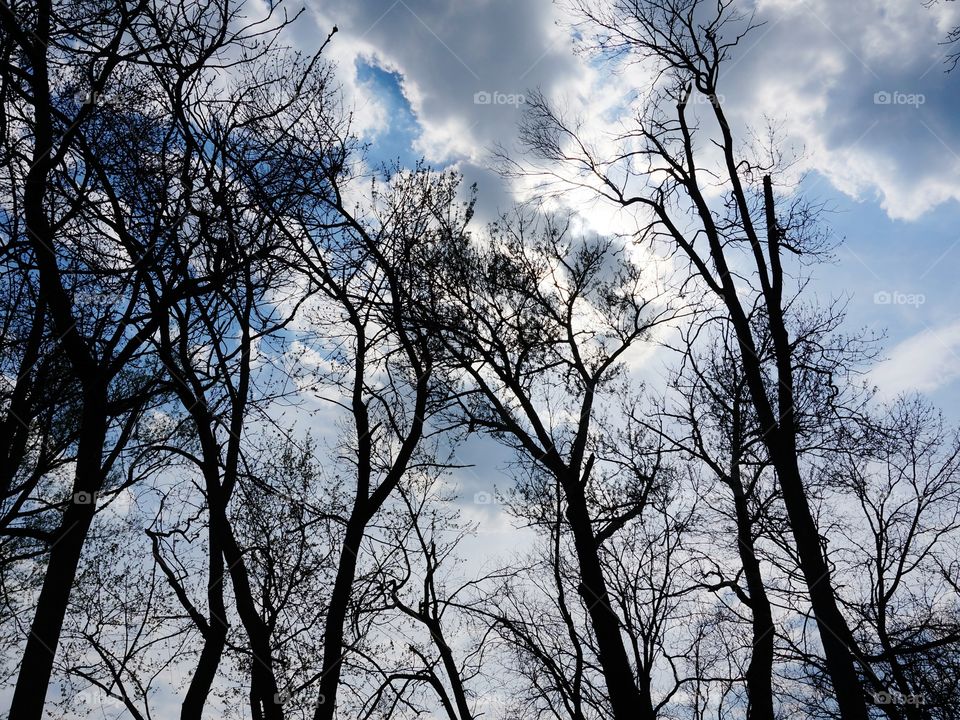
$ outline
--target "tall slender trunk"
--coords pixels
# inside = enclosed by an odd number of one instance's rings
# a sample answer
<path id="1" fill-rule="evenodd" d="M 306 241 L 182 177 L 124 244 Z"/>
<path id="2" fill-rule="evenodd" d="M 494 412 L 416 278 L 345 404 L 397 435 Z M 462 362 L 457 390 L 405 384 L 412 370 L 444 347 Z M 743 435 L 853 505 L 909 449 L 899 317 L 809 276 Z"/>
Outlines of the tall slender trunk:
<path id="1" fill-rule="evenodd" d="M 752 653 L 746 676 L 748 700 L 747 720 L 774 720 L 774 711 L 772 681 L 775 633 L 772 618 L 771 606 L 765 589 L 759 561 L 756 555 L 750 515 L 746 497 L 739 473 L 735 470 L 731 479 L 731 488 L 733 493 L 737 528 L 738 551 L 747 584 L 752 618 Z"/>
<path id="2" fill-rule="evenodd" d="M 215 679 L 225 647 L 228 628 L 224 599 L 223 586 L 225 573 L 222 550 L 216 534 L 211 526 L 208 531 L 208 574 L 207 599 L 209 619 L 202 650 L 181 707 L 181 720 L 201 720 L 205 704 Z"/>
<path id="3" fill-rule="evenodd" d="M 259 694 L 266 720 L 283 720 L 284 715 L 274 668 L 270 632 L 257 609 L 243 555 L 230 527 L 225 508 L 221 506 L 214 511 L 213 506 L 214 500 L 210 500 L 211 508 L 211 522 L 219 536 L 235 595 L 237 611 L 250 643 L 252 674 L 252 684 Z"/>
<path id="4" fill-rule="evenodd" d="M 887 629 L 887 604 L 882 588 L 878 594 L 880 599 L 877 610 L 877 616 L 878 639 L 883 650 L 898 691 L 904 697 L 911 696 L 913 691 L 900 661 L 895 650 Z M 882 706 L 889 717 L 895 719 L 903 716 L 909 720 L 924 720 L 928 715 L 924 710 L 911 702 L 907 702 L 898 706 L 889 704 Z"/>
<path id="5" fill-rule="evenodd" d="M 465 688 L 451 648 L 444 637 L 440 621 L 434 618 L 427 618 L 426 623 L 439 654 L 452 690 L 457 708 L 458 720 L 474 720 L 470 709 Z"/>
<path id="6" fill-rule="evenodd" d="M 200 393 L 192 396 L 185 386 L 179 387 L 181 398 L 193 415 L 200 442 L 204 465 L 203 472 L 209 515 L 209 565 L 208 594 L 210 626 L 196 671 L 182 709 L 193 718 L 200 717 L 218 668 L 225 644 L 227 625 L 223 596 L 223 583 L 227 574 L 231 578 L 237 611 L 249 641 L 251 654 L 251 699 L 260 703 L 264 717 L 268 720 L 283 720 L 284 714 L 274 667 L 270 631 L 258 611 L 243 553 L 233 532 L 227 510 L 237 478 L 240 453 L 239 445 L 247 403 L 249 367 L 244 364 L 240 372 L 240 380 L 231 412 L 231 433 L 221 475 L 221 449 L 212 429 L 216 423 L 207 410 L 205 400 Z M 249 362 L 249 352 L 246 348 L 243 353 L 245 363 Z"/>
<path id="7" fill-rule="evenodd" d="M 710 213 L 696 186 L 689 188 L 707 227 L 711 255 L 719 283 L 716 290 L 727 309 L 735 332 L 749 392 L 764 434 L 764 441 L 777 474 L 802 570 L 824 651 L 824 658 L 841 716 L 845 720 L 867 720 L 868 716 L 861 681 L 854 664 L 854 643 L 845 619 L 839 610 L 828 565 L 821 548 L 819 532 L 811 512 L 799 467 L 794 418 L 793 351 L 782 308 L 782 270 L 779 257 L 779 240 L 770 179 L 765 176 L 764 185 L 769 271 L 763 257 L 762 246 L 754 228 L 732 155 L 732 137 L 717 98 L 713 96 L 715 112 L 724 134 L 724 147 L 731 179 L 746 233 L 753 249 L 763 293 L 769 331 L 773 340 L 777 373 L 777 394 L 775 403 L 771 400 L 751 328 Z"/>
<path id="8" fill-rule="evenodd" d="M 645 696 L 640 691 L 622 639 L 620 620 L 612 607 L 598 552 L 598 544 L 591 525 L 584 494 L 578 478 L 574 477 L 563 483 L 567 504 L 567 518 L 571 525 L 580 573 L 579 591 L 588 610 L 598 649 L 598 657 L 609 695 L 612 715 L 616 720 L 654 720 L 655 716 L 649 692 Z"/>
<path id="9" fill-rule="evenodd" d="M 770 404 L 747 321 L 738 302 L 734 309 L 741 311 L 732 313 L 750 392 L 762 426 L 767 429 L 764 440 L 777 475 L 795 544 L 801 571 L 804 577 L 824 651 L 824 658 L 841 715 L 846 720 L 867 720 L 867 712 L 860 679 L 853 663 L 854 647 L 848 626 L 838 608 L 828 565 L 821 549 L 819 532 L 812 516 L 800 473 L 795 440 L 791 427 L 792 415 L 782 415 L 777 419 Z M 781 385 L 788 380 L 781 378 Z M 780 424 L 786 420 L 786 427 Z"/>
<path id="10" fill-rule="evenodd" d="M 825 653 L 825 658 L 840 711 L 845 720 L 866 720 L 868 715 L 861 682 L 854 663 L 855 643 L 845 619 L 839 609 L 829 567 L 821 547 L 819 531 L 811 512 L 799 468 L 797 442 L 793 364 L 793 349 L 782 306 L 783 273 L 780 260 L 780 231 L 777 224 L 771 178 L 764 175 L 763 184 L 768 253 L 770 260 L 770 285 L 765 291 L 769 325 L 776 358 L 778 388 L 776 421 L 768 426 L 776 429 L 769 436 L 768 446 L 776 466 L 808 589 Z M 755 391 L 759 383 L 750 388 Z"/>
<path id="11" fill-rule="evenodd" d="M 411 425 L 386 475 L 376 488 L 371 491 L 373 451 L 373 438 L 368 410 L 364 397 L 367 344 L 364 323 L 356 309 L 347 304 L 357 336 L 351 404 L 357 436 L 357 482 L 354 500 L 341 548 L 337 572 L 324 626 L 323 652 L 318 698 L 313 720 L 333 720 L 344 654 L 344 626 L 354 584 L 359 552 L 368 524 L 399 484 L 423 435 L 432 375 L 430 363 L 412 359 L 414 343 L 404 335 L 401 339 L 418 373 Z"/>
<path id="12" fill-rule="evenodd" d="M 810 511 L 794 452 L 787 451 L 776 464 L 801 566 L 824 650 L 824 657 L 843 720 L 867 720 L 868 716 L 860 678 L 854 665 L 855 645 L 845 619 L 838 607 L 828 565 L 821 549 L 819 532 Z"/>
<path id="13" fill-rule="evenodd" d="M 33 91 L 34 125 L 33 163 L 25 179 L 23 205 L 26 235 L 33 251 L 39 274 L 41 302 L 50 309 L 52 319 L 75 374 L 84 386 L 82 411 L 73 491 L 87 494 L 84 502 L 73 502 L 66 509 L 52 545 L 48 564 L 20 667 L 9 716 L 18 720 L 41 720 L 57 647 L 83 547 L 95 510 L 95 495 L 102 483 L 102 459 L 107 430 L 107 385 L 98 378 L 99 369 L 86 344 L 77 331 L 70 303 L 61 282 L 60 272 L 53 249 L 54 239 L 46 212 L 45 199 L 53 149 L 52 107 L 46 54 L 51 24 L 51 2 L 42 0 L 36 4 L 36 26 L 30 34 L 31 41 L 24 48 L 31 66 L 30 83 Z M 7 8 L 3 22 L 16 22 Z"/>
<path id="14" fill-rule="evenodd" d="M 776 360 L 776 403 L 770 397 L 751 326 L 726 259 L 724 246 L 709 207 L 699 188 L 693 170 L 686 186 L 703 222 L 715 271 L 713 277 L 690 244 L 680 244 L 727 308 L 736 335 L 750 395 L 764 433 L 764 441 L 777 474 L 796 546 L 801 571 L 804 577 L 824 650 L 824 658 L 841 715 L 844 720 L 867 720 L 868 715 L 861 682 L 854 664 L 854 645 L 850 631 L 838 607 L 828 565 L 821 549 L 818 529 L 811 513 L 799 468 L 794 417 L 793 348 L 786 325 L 782 305 L 783 273 L 780 260 L 780 241 L 770 177 L 765 175 L 763 182 L 767 236 L 766 256 L 751 215 L 752 211 L 740 180 L 732 133 L 719 97 L 710 88 L 707 92 L 723 137 L 721 144 L 736 206 L 754 258 Z M 685 100 L 678 104 L 679 118 L 687 159 L 692 163 L 693 154 L 692 135 L 684 117 Z"/>
<path id="15" fill-rule="evenodd" d="M 106 388 L 85 392 L 74 484 L 74 500 L 65 511 L 50 552 L 50 557 L 20 667 L 10 711 L 10 718 L 17 720 L 41 720 L 55 656 L 84 543 L 95 512 L 95 496 L 101 485 L 102 456 L 107 430 L 106 407 Z"/>
<path id="16" fill-rule="evenodd" d="M 336 695 L 340 680 L 343 649 L 344 626 L 355 577 L 358 556 L 366 525 L 365 517 L 360 507 L 356 504 L 348 522 L 339 560 L 338 568 L 325 622 L 323 641 L 323 657 L 319 687 L 319 696 L 313 720 L 330 720 L 334 717 Z"/>

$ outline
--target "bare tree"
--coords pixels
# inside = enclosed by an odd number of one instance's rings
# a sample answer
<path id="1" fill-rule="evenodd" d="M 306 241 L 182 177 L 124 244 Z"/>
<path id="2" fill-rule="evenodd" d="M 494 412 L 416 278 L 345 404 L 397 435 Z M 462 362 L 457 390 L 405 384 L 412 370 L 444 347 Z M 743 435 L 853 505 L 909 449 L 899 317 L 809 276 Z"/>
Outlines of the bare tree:
<path id="1" fill-rule="evenodd" d="M 850 436 L 843 453 L 821 471 L 848 496 L 851 507 L 842 534 L 847 542 L 834 549 L 838 563 L 848 567 L 850 594 L 844 602 L 855 623 L 865 659 L 874 667 L 883 687 L 873 693 L 875 703 L 892 716 L 910 718 L 949 717 L 957 711 L 957 683 L 951 669 L 957 667 L 960 630 L 957 619 L 956 553 L 960 527 L 960 466 L 960 445 L 956 430 L 948 427 L 938 413 L 918 398 L 903 398 L 877 408 L 874 415 L 846 428 Z"/>
<path id="2" fill-rule="evenodd" d="M 296 12 L 230 0 L 18 1 L 0 4 L 0 639 L 15 681 L 10 716 L 27 720 L 106 709 L 144 720 L 160 715 L 156 697 L 176 695 L 183 720 L 214 714 L 255 720 L 440 717 L 473 720 L 493 712 L 485 694 L 508 686 L 504 717 L 586 720 L 818 717 L 946 720 L 959 712 L 960 495 L 958 434 L 919 400 L 881 406 L 854 373 L 872 349 L 841 331 L 842 305 L 807 302 L 807 265 L 830 255 L 813 205 L 775 190 L 785 171 L 779 145 L 743 150 L 720 91 L 721 71 L 756 24 L 729 0 L 569 0 L 585 50 L 610 63 L 650 65 L 656 77 L 638 96 L 638 115 L 605 155 L 580 123 L 532 92 L 521 128 L 527 161 L 505 161 L 506 172 L 540 177 L 544 196 L 573 189 L 637 213 L 640 230 L 627 237 L 599 237 L 542 204 L 520 206 L 481 231 L 470 229 L 474 196 L 456 173 L 393 166 L 372 172 L 323 56 L 335 27 L 314 54 L 301 55 L 284 44 Z M 473 527 L 462 525 L 446 494 L 457 442 L 475 433 L 513 450 L 503 516 L 538 536 L 508 568 L 464 572 L 458 550 Z M 653 347 L 675 361 L 664 393 L 640 385 L 642 354 Z M 325 422 L 319 440 L 304 427 L 312 416 Z"/>
<path id="3" fill-rule="evenodd" d="M 246 19 L 240 7 L 224 0 L 195 6 L 178 3 L 79 3 L 67 7 L 50 3 L 3 5 L 0 12 L 5 34 L 4 103 L 5 128 L 17 125 L 32 142 L 29 152 L 15 146 L 11 152 L 19 177 L 16 252 L 27 252 L 37 276 L 36 317 L 45 316 L 76 386 L 77 410 L 73 485 L 70 504 L 57 497 L 41 500 L 64 510 L 48 534 L 49 556 L 32 626 L 27 636 L 11 712 L 19 717 L 40 717 L 69 596 L 100 495 L 117 489 L 106 486 L 145 410 L 172 390 L 148 341 L 161 329 L 171 307 L 249 270 L 249 265 L 221 253 L 206 256 L 214 263 L 203 277 L 196 274 L 195 253 L 203 250 L 186 239 L 203 236 L 204 206 L 221 209 L 236 198 L 217 198 L 216 170 L 236 161 L 194 143 L 190 112 L 215 103 L 208 70 L 237 69 L 268 56 L 288 18 Z M 11 399 L 21 404 L 29 389 L 23 382 Z M 28 338 L 24 358 L 37 354 L 36 342 Z"/>
<path id="4" fill-rule="evenodd" d="M 436 472 L 416 474 L 407 478 L 370 537 L 372 566 L 359 586 L 354 620 L 369 625 L 355 651 L 362 654 L 369 668 L 368 690 L 355 712 L 362 718 L 416 716 L 437 706 L 447 720 L 471 720 L 478 716 L 479 678 L 490 651 L 490 621 L 472 612 L 485 607 L 490 591 L 486 587 L 497 588 L 501 573 L 495 572 L 473 575 L 456 551 L 471 529 L 464 526 L 441 489 L 443 478 Z"/>
<path id="5" fill-rule="evenodd" d="M 69 19 L 47 1 L 32 6 L 0 7 L 0 22 L 16 46 L 4 67 L 7 89 L 16 95 L 25 111 L 16 119 L 31 129 L 30 163 L 22 168 L 22 236 L 38 272 L 38 305 L 46 311 L 79 387 L 80 405 L 72 502 L 66 506 L 51 537 L 47 568 L 23 655 L 11 713 L 22 718 L 40 718 L 67 604 L 85 539 L 96 508 L 94 497 L 102 490 L 111 466 L 149 397 L 150 382 L 124 382 L 127 391 L 118 396 L 118 379 L 144 364 L 140 353 L 146 328 L 140 313 L 139 293 L 143 282 L 142 273 L 132 268 L 143 249 L 138 232 L 122 221 L 119 242 L 97 233 L 92 221 L 98 214 L 97 204 L 105 211 L 106 228 L 116 229 L 121 217 L 111 214 L 105 186 L 110 182 L 104 168 L 117 160 L 117 147 L 92 150 L 97 118 L 103 111 L 98 103 L 76 101 L 81 76 L 90 98 L 100 95 L 120 60 L 121 45 L 129 48 L 131 25 L 143 7 L 106 17 L 91 5 L 80 5 Z M 85 312 L 74 303 L 74 290 L 86 287 L 117 298 L 107 307 Z M 113 270 L 105 254 L 89 254 L 98 241 L 134 255 L 126 272 Z M 82 58 L 77 50 L 81 44 L 97 50 Z M 96 284 L 83 284 L 82 277 L 94 276 Z M 63 61 L 68 63 L 63 74 L 56 74 Z M 64 98 L 64 85 L 75 88 Z M 124 247 L 123 240 L 135 240 Z"/>
<path id="6" fill-rule="evenodd" d="M 682 360 L 671 388 L 678 397 L 660 413 L 668 425 L 656 427 L 667 445 L 705 467 L 726 489 L 728 495 L 722 515 L 733 520 L 733 530 L 728 534 L 721 531 L 719 541 L 734 541 L 739 562 L 731 574 L 713 553 L 707 562 L 712 566 L 706 577 L 716 576 L 716 582 L 708 582 L 707 587 L 712 593 L 731 589 L 750 614 L 751 633 L 748 664 L 743 677 L 747 695 L 747 718 L 776 718 L 773 684 L 776 631 L 757 546 L 769 505 L 777 499 L 777 494 L 769 488 L 769 463 L 752 408 L 744 376 L 737 359 L 735 341 L 727 324 L 719 317 L 688 327 L 681 343 Z M 708 334 L 707 347 L 702 353 L 696 349 L 701 343 L 700 334 Z M 716 325 L 720 328 L 712 332 L 709 328 Z"/>
<path id="7" fill-rule="evenodd" d="M 642 268 L 627 262 L 617 265 L 618 250 L 612 239 L 576 237 L 564 223 L 523 210 L 493 225 L 482 243 L 450 243 L 445 253 L 447 295 L 439 311 L 419 309 L 418 323 L 440 322 L 444 327 L 444 344 L 459 363 L 470 393 L 459 404 L 470 428 L 483 431 L 514 448 L 561 485 L 565 520 L 574 543 L 578 574 L 577 592 L 588 611 L 613 717 L 653 717 L 654 701 L 637 681 L 621 636 L 622 622 L 611 599 L 602 559 L 603 545 L 644 510 L 643 500 L 653 479 L 642 472 L 622 475 L 619 493 L 606 494 L 603 488 L 609 478 L 595 444 L 595 418 L 629 351 L 645 339 L 656 325 L 674 315 L 671 309 L 641 295 L 645 288 Z"/>
<path id="8" fill-rule="evenodd" d="M 707 3 L 700 0 L 656 0 L 636 2 L 578 0 L 572 4 L 592 49 L 629 61 L 649 61 L 662 81 L 651 89 L 652 98 L 631 129 L 620 138 L 621 150 L 602 158 L 577 131 L 576 124 L 554 111 L 541 95 L 531 102 L 523 137 L 533 156 L 577 171 L 574 182 L 623 207 L 635 207 L 650 214 L 645 237 L 660 241 L 687 260 L 692 278 L 724 308 L 734 331 L 747 386 L 770 460 L 776 471 L 838 705 L 843 718 L 867 718 L 865 696 L 855 661 L 857 645 L 838 603 L 830 569 L 821 547 L 819 531 L 808 501 L 799 459 L 801 442 L 797 418 L 798 364 L 784 253 L 800 256 L 800 260 L 816 258 L 824 247 L 804 222 L 812 210 L 796 204 L 789 216 L 779 217 L 768 166 L 741 153 L 719 91 L 720 73 L 728 57 L 754 25 L 750 19 L 738 16 L 731 2 Z M 689 100 L 695 95 L 706 99 L 704 106 L 716 132 L 711 138 L 721 153 L 718 171 L 725 197 L 722 209 L 714 209 L 706 195 L 713 174 L 703 158 L 699 127 Z M 754 298 L 761 311 L 763 336 L 758 338 L 750 320 Z M 764 360 L 762 337 L 771 339 L 770 362 Z M 563 177 L 546 167 L 543 171 L 562 181 Z"/>
<path id="9" fill-rule="evenodd" d="M 444 430 L 433 420 L 449 402 L 444 359 L 430 325 L 413 326 L 402 321 L 411 302 L 428 300 L 437 294 L 430 252 L 459 234 L 470 215 L 469 203 L 464 210 L 456 200 L 457 178 L 449 174 L 436 174 L 424 169 L 395 175 L 386 186 L 375 183 L 367 207 L 348 208 L 342 192 L 348 178 L 336 178 L 326 169 L 329 158 L 322 158 L 317 172 L 332 184 L 332 198 L 316 197 L 300 219 L 312 241 L 304 247 L 303 262 L 328 301 L 327 314 L 315 322 L 327 332 L 320 346 L 334 364 L 322 396 L 344 411 L 351 425 L 341 451 L 352 470 L 355 487 L 343 527 L 337 571 L 325 619 L 323 658 L 318 677 L 319 696 L 315 714 L 316 720 L 331 720 L 335 711 L 343 664 L 349 649 L 344 636 L 365 530 L 408 473 L 435 464 L 427 440 Z M 334 155 L 336 167 L 343 167 L 347 155 Z M 330 234 L 329 211 L 333 210 L 335 234 Z"/>

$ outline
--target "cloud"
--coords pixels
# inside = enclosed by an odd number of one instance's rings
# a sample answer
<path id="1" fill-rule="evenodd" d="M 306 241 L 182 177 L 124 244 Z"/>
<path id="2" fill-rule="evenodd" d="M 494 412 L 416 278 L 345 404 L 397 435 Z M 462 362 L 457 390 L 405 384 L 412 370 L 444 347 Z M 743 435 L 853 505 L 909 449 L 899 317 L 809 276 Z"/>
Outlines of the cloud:
<path id="1" fill-rule="evenodd" d="M 941 3 L 929 9 L 919 0 L 851 0 L 842 4 L 825 0 L 746 0 L 741 4 L 763 23 L 737 47 L 720 80 L 733 119 L 759 127 L 765 115 L 782 122 L 783 137 L 803 150 L 802 169 L 816 171 L 849 197 L 877 202 L 891 218 L 913 220 L 938 205 L 960 197 L 960 145 L 955 118 L 960 116 L 959 74 L 945 74 L 943 37 L 960 19 L 958 3 Z M 565 108 L 582 116 L 588 128 L 613 130 L 630 94 L 647 83 L 635 66 L 611 76 L 607 68 L 575 55 L 568 20 L 558 4 L 491 0 L 453 4 L 445 0 L 333 0 L 311 9 L 316 26 L 300 25 L 298 43 L 310 48 L 336 23 L 340 29 L 328 51 L 337 64 L 348 104 L 356 109 L 355 128 L 366 138 L 389 137 L 395 151 L 398 134 L 409 136 L 410 151 L 435 165 L 458 164 L 471 181 L 481 174 L 491 148 L 514 143 L 525 94 L 536 87 L 565 102 Z M 394 76 L 394 88 L 370 80 L 369 67 Z M 498 207 L 506 199 L 491 187 Z M 395 88 L 400 88 L 405 105 L 397 103 Z"/>
<path id="2" fill-rule="evenodd" d="M 939 205 L 960 199 L 960 94 L 956 90 L 960 72 L 945 74 L 943 37 L 960 21 L 960 3 L 941 3 L 929 9 L 922 2 L 898 0 L 743 0 L 742 7 L 754 11 L 762 24 L 741 42 L 722 73 L 720 90 L 743 138 L 746 124 L 761 131 L 767 117 L 779 126 L 781 137 L 802 154 L 798 170 L 813 171 L 810 183 L 825 182 L 854 199 L 880 208 L 892 219 L 915 221 Z M 517 3 L 507 0 L 449 3 L 444 0 L 380 0 L 361 3 L 333 0 L 311 9 L 316 24 L 311 35 L 301 29 L 300 45 L 307 47 L 336 23 L 340 30 L 330 47 L 330 57 L 337 61 L 348 106 L 355 107 L 356 129 L 369 139 L 388 138 L 393 158 L 402 144 L 405 156 L 423 156 L 436 166 L 453 165 L 479 186 L 480 222 L 536 190 L 531 182 L 509 186 L 487 167 L 488 151 L 498 144 L 514 146 L 523 105 L 517 97 L 539 87 L 571 117 L 577 117 L 592 140 L 602 147 L 630 120 L 629 105 L 650 79 L 637 65 L 612 74 L 607 66 L 576 55 L 566 18 L 556 3 Z M 893 349 L 891 358 L 873 373 L 886 392 L 937 388 L 956 376 L 957 326 L 948 325 L 918 334 Z M 570 195 L 563 203 L 582 214 L 592 229 L 602 232 L 630 231 L 632 219 L 584 193 Z"/>
<path id="3" fill-rule="evenodd" d="M 913 220 L 942 203 L 960 199 L 960 142 L 956 117 L 960 116 L 960 93 L 955 92 L 959 76 L 945 74 L 943 37 L 960 13 L 948 4 L 925 9 L 923 3 L 898 0 L 853 0 L 849 2 L 765 0 L 757 4 L 757 19 L 766 23 L 744 41 L 720 83 L 728 105 L 741 122 L 758 123 L 761 113 L 783 121 L 783 135 L 803 148 L 803 169 L 818 171 L 838 189 L 854 198 L 875 200 L 891 218 Z"/>
<path id="4" fill-rule="evenodd" d="M 930 393 L 948 385 L 960 376 L 960 321 L 936 328 L 929 328 L 906 339 L 892 348 L 887 359 L 878 365 L 870 374 L 871 381 L 878 387 L 880 395 L 885 398 L 893 397 L 901 393 L 914 391 Z"/>
<path id="5" fill-rule="evenodd" d="M 626 98 L 633 93 L 637 77 L 611 76 L 607 69 L 575 54 L 567 20 L 557 4 L 498 0 L 455 4 L 442 0 L 381 0 L 362 3 L 333 0 L 311 9 L 314 22 L 311 35 L 301 29 L 295 41 L 306 50 L 334 24 L 340 28 L 327 53 L 336 63 L 347 106 L 355 108 L 355 130 L 371 142 L 378 160 L 422 158 L 435 167 L 454 166 L 463 173 L 467 184 L 478 183 L 478 222 L 485 222 L 529 194 L 526 187 L 514 188 L 490 170 L 493 151 L 500 146 L 514 149 L 526 98 L 536 89 L 558 99 L 567 111 L 583 119 L 587 130 L 608 130 L 627 107 Z M 614 210 L 595 206 L 588 212 L 598 218 L 596 227 L 610 225 L 604 218 Z"/>
<path id="6" fill-rule="evenodd" d="M 552 85 L 559 78 L 574 74 L 579 64 L 570 52 L 566 33 L 556 27 L 557 11 L 550 3 L 516 3 L 505 0 L 453 4 L 442 0 L 384 0 L 361 3 L 334 0 L 313 11 L 319 30 L 337 24 L 339 32 L 331 46 L 331 57 L 340 64 L 342 81 L 349 96 L 361 96 L 362 85 L 352 73 L 358 58 L 400 75 L 404 93 L 423 131 L 417 146 L 430 162 L 441 163 L 462 160 L 477 161 L 485 148 L 515 132 L 522 99 L 528 88 Z"/>

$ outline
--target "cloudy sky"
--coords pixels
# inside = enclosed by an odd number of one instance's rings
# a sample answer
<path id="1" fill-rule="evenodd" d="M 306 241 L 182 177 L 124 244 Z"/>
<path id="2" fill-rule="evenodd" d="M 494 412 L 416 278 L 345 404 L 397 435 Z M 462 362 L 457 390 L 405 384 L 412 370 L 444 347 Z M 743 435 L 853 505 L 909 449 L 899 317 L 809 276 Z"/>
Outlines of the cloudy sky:
<path id="1" fill-rule="evenodd" d="M 944 2 L 926 8 L 924 0 L 745 0 L 742 5 L 761 25 L 742 41 L 719 84 L 730 114 L 757 127 L 773 121 L 808 173 L 802 188 L 807 195 L 830 204 L 829 229 L 842 242 L 835 265 L 817 270 L 815 288 L 824 297 L 848 297 L 849 326 L 886 332 L 883 358 L 872 375 L 886 395 L 914 389 L 927 393 L 956 420 L 955 400 L 960 398 L 960 287 L 955 278 L 960 257 L 960 71 L 945 73 L 943 37 L 960 21 L 960 3 Z M 313 21 L 299 25 L 297 42 L 306 48 L 316 45 L 335 23 L 339 29 L 330 49 L 345 93 L 355 112 L 357 131 L 371 143 L 372 158 L 412 164 L 420 157 L 435 167 L 455 166 L 479 185 L 481 217 L 507 208 L 517 190 L 489 170 L 491 149 L 514 144 L 525 95 L 537 88 L 600 131 L 616 125 L 643 79 L 637 67 L 616 74 L 574 51 L 576 38 L 562 7 L 547 0 L 327 0 L 308 6 Z M 618 230 L 618 218 L 600 208 L 579 208 L 599 230 Z"/>
<path id="2" fill-rule="evenodd" d="M 850 324 L 886 332 L 884 360 L 874 375 L 885 394 L 919 388 L 949 408 L 958 394 L 960 370 L 960 288 L 953 278 L 960 261 L 960 72 L 946 74 L 942 39 L 960 16 L 956 2 L 927 7 L 922 0 L 762 0 L 744 5 L 762 25 L 746 38 L 727 68 L 720 87 L 730 113 L 758 127 L 772 120 L 809 172 L 803 191 L 830 204 L 829 228 L 842 241 L 837 264 L 817 271 L 817 290 L 827 296 L 849 296 Z M 597 125 L 615 124 L 642 78 L 632 69 L 614 75 L 575 52 L 575 36 L 561 6 L 544 0 L 450 2 L 446 0 L 333 0 L 311 7 L 313 23 L 301 25 L 298 41 L 307 47 L 335 24 L 339 27 L 332 51 L 345 92 L 356 111 L 357 130 L 372 143 L 373 156 L 411 164 L 421 157 L 436 167 L 455 165 L 479 185 L 481 214 L 487 216 L 510 205 L 513 189 L 488 169 L 493 147 L 513 145 L 525 95 L 537 88 Z M 615 222 L 591 208 L 598 228 L 616 230 Z"/>

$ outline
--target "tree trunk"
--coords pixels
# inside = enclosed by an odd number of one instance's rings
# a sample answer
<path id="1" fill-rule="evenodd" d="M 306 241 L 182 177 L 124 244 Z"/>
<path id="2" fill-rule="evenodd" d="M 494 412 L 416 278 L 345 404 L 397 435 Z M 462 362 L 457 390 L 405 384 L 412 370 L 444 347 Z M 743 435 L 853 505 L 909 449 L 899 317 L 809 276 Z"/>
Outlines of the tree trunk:
<path id="1" fill-rule="evenodd" d="M 567 516 L 573 533 L 580 574 L 580 584 L 579 591 L 588 610 L 593 630 L 597 640 L 598 656 L 610 699 L 612 715 L 616 720 L 651 720 L 655 718 L 650 697 L 643 698 L 638 688 L 634 672 L 623 644 L 619 618 L 612 608 L 598 552 L 598 545 L 590 522 L 583 490 L 577 477 L 563 484 L 568 507 Z"/>
<path id="2" fill-rule="evenodd" d="M 452 690 L 457 707 L 457 712 L 460 720 L 473 720 L 473 716 L 470 710 L 464 685 L 452 651 L 443 634 L 439 620 L 428 618 L 426 622 L 435 645 L 439 653 Z"/>
<path id="3" fill-rule="evenodd" d="M 845 619 L 838 608 L 828 566 L 820 547 L 820 536 L 809 509 L 795 455 L 787 451 L 776 464 L 802 570 L 808 589 L 824 652 L 825 660 L 841 715 L 846 720 L 867 720 L 868 716 L 860 678 L 856 671 L 853 659 L 855 651 L 851 635 Z"/>
<path id="4" fill-rule="evenodd" d="M 201 720 L 204 707 L 215 679 L 226 643 L 228 627 L 223 596 L 224 568 L 222 549 L 211 526 L 208 533 L 209 537 L 208 558 L 209 571 L 207 596 L 208 604 L 209 624 L 199 659 L 181 708 L 181 720 Z"/>
<path id="5" fill-rule="evenodd" d="M 765 175 L 763 181 L 765 217 L 771 277 L 769 286 L 765 291 L 769 326 L 776 358 L 777 374 L 777 419 L 768 412 L 767 425 L 772 431 L 765 436 L 772 459 L 776 467 L 786 506 L 822 643 L 828 670 L 841 714 L 845 720 L 865 720 L 868 716 L 860 678 L 854 665 L 855 645 L 851 632 L 837 604 L 829 568 L 821 548 L 819 531 L 811 513 L 798 463 L 793 364 L 793 350 L 782 307 L 783 273 L 780 260 L 780 231 L 777 224 L 771 178 Z M 750 388 L 755 397 L 762 385 L 762 378 L 756 377 Z"/>
<path id="6" fill-rule="evenodd" d="M 266 720 L 283 720 L 284 715 L 273 663 L 272 650 L 269 630 L 257 610 L 242 553 L 234 537 L 225 513 L 225 509 L 221 507 L 212 512 L 211 521 L 219 535 L 235 595 L 237 610 L 250 642 L 253 686 L 259 690 Z"/>
<path id="7" fill-rule="evenodd" d="M 759 561 L 756 556 L 749 510 L 739 473 L 735 472 L 731 480 L 736 515 L 738 550 L 748 589 L 752 619 L 752 633 L 753 641 L 751 659 L 747 670 L 746 679 L 748 699 L 747 720 L 774 720 L 772 681 L 775 634 L 770 603 L 766 593 Z"/>
<path id="8" fill-rule="evenodd" d="M 95 496 L 101 485 L 102 455 L 107 431 L 106 408 L 106 389 L 86 393 L 73 489 L 75 494 L 63 517 L 51 550 L 46 573 L 20 667 L 9 716 L 18 720 L 41 720 L 55 656 L 84 543 L 95 512 Z"/>
<path id="9" fill-rule="evenodd" d="M 721 286 L 718 291 L 728 311 L 736 336 L 750 395 L 762 428 L 764 441 L 777 474 L 797 551 L 824 650 L 825 661 L 842 718 L 846 720 L 867 720 L 868 716 L 860 680 L 854 665 L 852 635 L 837 605 L 828 565 L 820 547 L 819 532 L 811 513 L 799 468 L 793 412 L 794 395 L 792 349 L 782 310 L 782 272 L 779 259 L 779 241 L 770 182 L 768 177 L 764 181 L 769 252 L 772 280 L 766 277 L 764 268 L 758 259 L 758 270 L 761 274 L 768 325 L 775 349 L 777 373 L 776 405 L 769 395 L 750 323 L 745 313 L 721 244 L 715 234 L 710 237 L 711 255 Z M 751 240 L 759 257 L 759 240 L 751 235 Z M 729 142 L 729 130 L 725 127 L 725 142 Z"/>
<path id="10" fill-rule="evenodd" d="M 356 505 L 348 523 L 340 557 L 337 574 L 332 592 L 324 629 L 323 656 L 319 688 L 320 694 L 313 720 L 332 720 L 334 716 L 336 695 L 341 673 L 341 663 L 343 655 L 343 630 L 357 566 L 357 558 L 365 529 L 365 518 Z"/>

